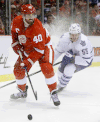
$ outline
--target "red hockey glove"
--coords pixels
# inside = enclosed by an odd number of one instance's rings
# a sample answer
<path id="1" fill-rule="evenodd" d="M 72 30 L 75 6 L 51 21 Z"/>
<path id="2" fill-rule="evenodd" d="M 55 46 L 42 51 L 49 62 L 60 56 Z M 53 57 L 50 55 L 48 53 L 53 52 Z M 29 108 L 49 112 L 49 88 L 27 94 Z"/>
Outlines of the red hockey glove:
<path id="1" fill-rule="evenodd" d="M 32 64 L 26 59 L 24 60 L 23 61 L 20 65 L 23 69 L 24 68 L 26 67 L 27 69 L 31 69 L 29 68 L 32 67 Z"/>
<path id="2" fill-rule="evenodd" d="M 20 50 L 23 54 L 23 46 L 19 44 L 17 44 L 17 45 L 13 47 L 14 52 L 19 55 L 18 50 Z"/>

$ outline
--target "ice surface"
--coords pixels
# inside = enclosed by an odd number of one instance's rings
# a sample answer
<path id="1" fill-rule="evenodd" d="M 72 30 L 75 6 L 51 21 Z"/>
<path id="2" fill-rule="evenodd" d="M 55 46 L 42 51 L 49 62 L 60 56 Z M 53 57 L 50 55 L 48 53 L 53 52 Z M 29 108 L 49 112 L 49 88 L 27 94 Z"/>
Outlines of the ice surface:
<path id="1" fill-rule="evenodd" d="M 10 95 L 13 93 L 17 92 L 16 85 L 16 83 L 13 84 L 0 89 L 0 122 L 28 122 L 27 116 L 28 114 L 32 114 L 34 122 L 100 122 L 100 67 L 92 67 L 85 69 L 82 71 L 75 73 L 69 84 L 67 86 L 62 92 L 58 94 L 61 104 L 59 107 L 54 106 L 52 100 L 50 100 L 50 96 L 49 91 L 45 83 L 45 81 L 44 77 L 41 72 L 36 75 L 32 76 L 31 77 L 32 82 L 35 90 L 38 94 L 38 101 L 36 101 L 33 94 L 29 83 L 27 82 L 29 86 L 28 93 L 28 97 L 25 99 L 14 100 L 10 100 Z M 0 86 L 5 85 L 3 84 L 9 83 L 7 82 L 5 83 L 0 83 Z"/>

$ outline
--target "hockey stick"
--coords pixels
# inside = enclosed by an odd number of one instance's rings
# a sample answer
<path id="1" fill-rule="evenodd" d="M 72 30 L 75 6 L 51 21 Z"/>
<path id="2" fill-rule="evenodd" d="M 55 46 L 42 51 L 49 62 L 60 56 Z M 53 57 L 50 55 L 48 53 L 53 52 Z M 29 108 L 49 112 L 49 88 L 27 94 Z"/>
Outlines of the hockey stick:
<path id="1" fill-rule="evenodd" d="M 34 90 L 32 83 L 27 70 L 27 67 L 24 67 L 25 70 L 30 84 L 34 95 L 36 100 L 37 100 L 37 92 L 35 91 Z M 23 62 L 23 60 L 22 54 L 19 50 L 18 52 L 20 57 Z"/>
<path id="2" fill-rule="evenodd" d="M 40 70 L 36 72 L 29 75 L 30 76 L 34 75 L 42 71 Z M 57 63 L 52 66 L 55 66 L 61 63 L 61 61 Z"/>
<path id="3" fill-rule="evenodd" d="M 0 89 L 12 84 L 16 82 L 17 81 L 12 81 L 12 82 L 7 84 L 0 87 Z M 28 76 L 32 76 L 36 74 L 41 72 L 41 70 L 38 71 L 33 73 Z M 61 61 L 57 63 L 52 66 L 55 66 L 61 63 Z"/>

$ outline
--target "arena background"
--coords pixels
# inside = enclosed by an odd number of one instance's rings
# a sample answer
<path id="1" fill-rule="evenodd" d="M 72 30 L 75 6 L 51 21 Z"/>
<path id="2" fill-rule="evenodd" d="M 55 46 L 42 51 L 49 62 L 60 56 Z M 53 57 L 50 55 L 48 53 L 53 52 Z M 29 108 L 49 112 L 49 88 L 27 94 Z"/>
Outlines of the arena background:
<path id="1" fill-rule="evenodd" d="M 100 66 L 100 31 L 99 33 L 100 27 L 100 1 L 86 0 L 8 0 L 0 0 L 0 21 L 1 25 L 0 34 L 0 82 L 8 81 L 13 80 L 15 79 L 13 73 L 13 68 L 14 64 L 17 59 L 18 56 L 14 53 L 11 47 L 12 40 L 11 37 L 11 23 L 15 16 L 22 14 L 20 12 L 21 5 L 29 3 L 33 4 L 36 9 L 38 17 L 37 15 L 37 17 L 48 30 L 51 36 L 52 41 L 54 49 L 60 37 L 63 33 L 67 32 L 70 25 L 70 24 L 74 22 L 79 23 L 82 29 L 82 33 L 83 33 L 88 36 L 88 37 L 92 44 L 94 48 L 94 55 L 95 53 L 94 59 L 91 67 Z M 40 70 L 38 63 L 36 63 L 31 70 L 30 73 Z M 52 23 L 48 23 L 48 16 L 50 15 L 54 16 L 50 22 Z M 61 57 L 56 61 L 57 62 L 61 61 Z M 58 66 L 58 65 L 54 67 L 55 70 L 55 72 Z"/>

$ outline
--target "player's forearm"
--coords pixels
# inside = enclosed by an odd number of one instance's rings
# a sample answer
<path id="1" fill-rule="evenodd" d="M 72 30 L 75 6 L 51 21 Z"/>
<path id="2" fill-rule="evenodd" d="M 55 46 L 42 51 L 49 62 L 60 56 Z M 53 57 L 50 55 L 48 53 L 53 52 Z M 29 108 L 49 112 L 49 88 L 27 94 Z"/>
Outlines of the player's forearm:
<path id="1" fill-rule="evenodd" d="M 13 32 L 12 30 L 12 42 L 11 46 L 13 49 L 15 53 L 19 55 L 18 52 L 18 50 L 22 51 L 23 50 L 23 46 L 21 45 L 20 44 L 18 40 L 18 34 Z"/>

